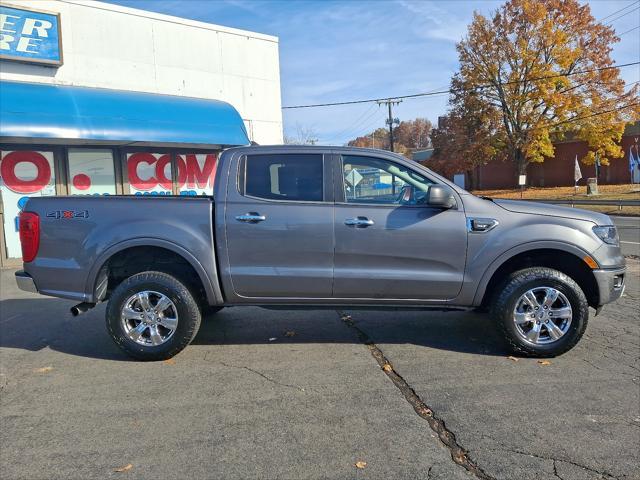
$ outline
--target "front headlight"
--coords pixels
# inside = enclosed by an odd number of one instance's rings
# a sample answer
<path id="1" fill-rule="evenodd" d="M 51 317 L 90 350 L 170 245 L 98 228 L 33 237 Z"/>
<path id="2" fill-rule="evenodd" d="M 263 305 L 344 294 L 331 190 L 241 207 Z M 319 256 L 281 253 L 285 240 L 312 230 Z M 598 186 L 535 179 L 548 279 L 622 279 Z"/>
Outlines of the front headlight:
<path id="1" fill-rule="evenodd" d="M 619 239 L 617 230 L 615 226 L 611 225 L 609 226 L 594 226 L 593 231 L 597 237 L 598 237 L 604 242 L 611 245 L 619 246 Z"/>

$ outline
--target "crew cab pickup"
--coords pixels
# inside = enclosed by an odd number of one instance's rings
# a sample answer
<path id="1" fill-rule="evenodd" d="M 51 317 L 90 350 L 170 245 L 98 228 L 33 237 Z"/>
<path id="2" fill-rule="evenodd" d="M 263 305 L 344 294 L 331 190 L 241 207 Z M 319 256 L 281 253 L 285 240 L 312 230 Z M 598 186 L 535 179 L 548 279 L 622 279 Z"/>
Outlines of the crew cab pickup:
<path id="1" fill-rule="evenodd" d="M 221 154 L 216 167 L 213 197 L 95 196 L 38 197 L 29 200 L 19 218 L 24 268 L 15 274 L 20 289 L 77 301 L 71 313 L 78 314 L 105 300 L 107 328 L 117 345 L 133 357 L 147 361 L 170 358 L 188 345 L 196 335 L 203 315 L 227 307 L 249 305 L 276 308 L 290 306 L 314 308 L 395 308 L 488 310 L 512 350 L 526 356 L 553 356 L 567 351 L 579 341 L 587 326 L 590 306 L 598 310 L 623 295 L 625 275 L 625 263 L 611 219 L 603 214 L 542 204 L 476 197 L 417 163 L 385 151 L 340 147 L 232 147 Z"/>

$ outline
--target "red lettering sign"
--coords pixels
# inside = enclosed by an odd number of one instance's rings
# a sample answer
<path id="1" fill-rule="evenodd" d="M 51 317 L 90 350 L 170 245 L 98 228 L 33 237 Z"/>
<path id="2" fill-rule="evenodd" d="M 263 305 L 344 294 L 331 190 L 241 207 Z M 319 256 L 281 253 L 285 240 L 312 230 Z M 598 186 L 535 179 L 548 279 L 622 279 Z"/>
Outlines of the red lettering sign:
<path id="1" fill-rule="evenodd" d="M 155 172 L 157 180 L 161 187 L 166 190 L 172 190 L 172 179 L 166 177 L 165 172 L 165 167 L 170 163 L 171 159 L 169 153 L 161 156 L 158 160 L 156 164 Z"/>
<path id="2" fill-rule="evenodd" d="M 165 167 L 170 161 L 170 154 L 165 154 L 157 158 L 152 153 L 140 152 L 131 155 L 128 160 L 127 167 L 130 185 L 137 190 L 144 191 L 152 190 L 158 186 L 166 190 L 172 190 L 172 180 L 165 175 Z M 212 186 L 215 175 L 215 168 L 217 160 L 217 154 L 207 154 L 204 163 L 201 169 L 196 154 L 187 154 L 186 159 L 181 156 L 177 156 L 177 184 L 179 188 L 186 184 L 188 188 L 196 188 L 205 189 Z M 138 174 L 138 165 L 144 163 L 154 166 L 154 175 L 146 179 L 141 178 Z"/>
<path id="3" fill-rule="evenodd" d="M 217 159 L 215 154 L 207 154 L 201 171 L 196 155 L 191 154 L 186 156 L 186 183 L 188 188 L 199 188 L 204 189 L 212 185 L 215 177 L 215 168 Z M 179 186 L 184 186 L 184 181 L 179 179 Z M 179 172 L 181 166 L 182 162 L 179 162 Z"/>
<path id="4" fill-rule="evenodd" d="M 0 165 L 0 174 L 4 180 L 4 184 L 11 190 L 18 193 L 27 194 L 35 193 L 41 190 L 48 185 L 51 179 L 51 169 L 49 163 L 45 157 L 38 152 L 30 151 L 14 151 L 4 156 Z M 16 166 L 22 162 L 31 163 L 35 166 L 37 173 L 35 178 L 28 180 L 20 179 L 15 173 Z"/>
<path id="5" fill-rule="evenodd" d="M 139 190 L 146 191 L 151 190 L 159 184 L 155 177 L 151 177 L 147 179 L 140 179 L 137 172 L 139 163 L 146 163 L 152 166 L 157 160 L 151 153 L 142 152 L 131 155 L 128 160 L 127 167 L 129 181 L 130 185 Z"/>

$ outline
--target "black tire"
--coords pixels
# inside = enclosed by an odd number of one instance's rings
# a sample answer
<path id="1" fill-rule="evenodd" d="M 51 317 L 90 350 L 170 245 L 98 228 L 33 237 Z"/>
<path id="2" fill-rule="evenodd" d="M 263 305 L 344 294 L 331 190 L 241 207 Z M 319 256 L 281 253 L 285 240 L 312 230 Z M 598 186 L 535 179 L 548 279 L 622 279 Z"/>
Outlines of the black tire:
<path id="1" fill-rule="evenodd" d="M 574 347 L 581 338 L 587 327 L 589 311 L 588 302 L 583 292 L 576 282 L 565 274 L 553 269 L 541 267 L 534 267 L 517 271 L 511 274 L 498 290 L 491 307 L 491 313 L 498 326 L 512 351 L 517 354 L 532 357 L 553 357 L 564 353 Z M 521 296 L 531 289 L 544 286 L 554 288 L 563 294 L 570 304 L 572 311 L 571 323 L 565 334 L 558 339 L 548 344 L 535 344 L 527 342 L 518 331 L 514 318 L 514 311 Z"/>
<path id="2" fill-rule="evenodd" d="M 160 272 L 149 271 L 136 274 L 123 281 L 113 292 L 109 300 L 106 312 L 106 322 L 109 333 L 116 344 L 128 355 L 139 360 L 148 361 L 164 360 L 173 357 L 187 346 L 193 340 L 199 329 L 201 321 L 201 311 L 190 290 L 181 282 L 171 275 Z M 162 344 L 155 346 L 142 345 L 129 338 L 126 332 L 121 319 L 121 313 L 126 301 L 133 295 L 144 290 L 155 291 L 167 296 L 173 303 L 177 311 L 178 323 L 174 333 Z"/>

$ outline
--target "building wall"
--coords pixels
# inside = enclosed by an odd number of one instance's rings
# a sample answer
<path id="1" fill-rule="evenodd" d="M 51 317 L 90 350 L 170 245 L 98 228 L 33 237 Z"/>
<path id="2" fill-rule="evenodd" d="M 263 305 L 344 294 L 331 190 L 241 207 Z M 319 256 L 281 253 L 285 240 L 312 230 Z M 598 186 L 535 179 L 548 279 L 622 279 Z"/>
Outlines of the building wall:
<path id="1" fill-rule="evenodd" d="M 234 106 L 245 121 L 250 139 L 261 144 L 277 144 L 283 142 L 278 43 L 277 37 L 92 1 L 70 0 L 8 0 L 5 5 L 60 13 L 62 45 L 64 64 L 59 67 L 41 66 L 4 60 L 0 61 L 0 79 L 115 89 L 223 100 Z"/>
<path id="2" fill-rule="evenodd" d="M 527 186 L 539 187 L 573 186 L 575 159 L 577 154 L 583 179 L 579 180 L 578 185 L 585 185 L 587 177 L 595 177 L 595 166 L 582 163 L 581 159 L 585 157 L 588 152 L 588 145 L 584 142 L 563 142 L 555 145 L 555 154 L 553 158 L 548 158 L 542 163 L 533 163 L 528 166 L 527 173 Z M 477 169 L 478 189 L 490 189 L 513 188 L 517 187 L 517 177 L 515 167 L 512 162 L 492 162 Z M 610 160 L 610 165 L 602 166 L 599 179 L 599 184 L 626 184 L 631 182 L 629 167 L 629 147 L 636 145 L 637 136 L 627 135 L 622 138 L 621 144 L 625 157 Z"/>

